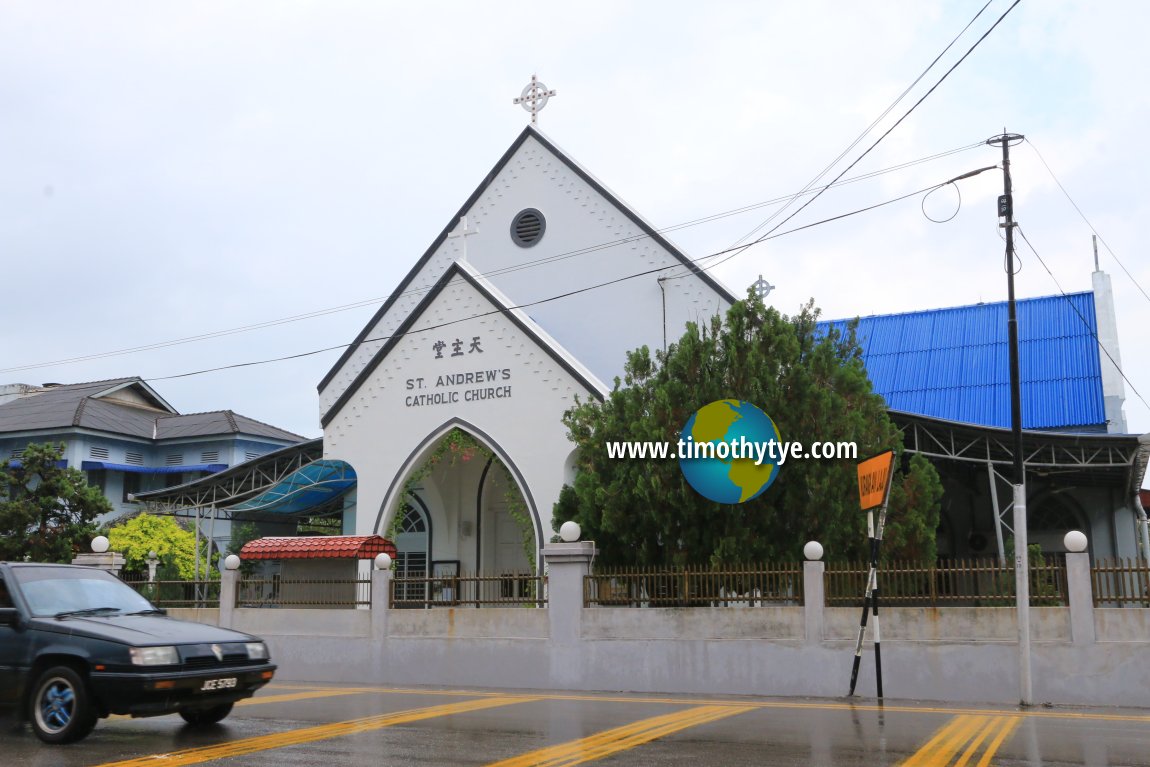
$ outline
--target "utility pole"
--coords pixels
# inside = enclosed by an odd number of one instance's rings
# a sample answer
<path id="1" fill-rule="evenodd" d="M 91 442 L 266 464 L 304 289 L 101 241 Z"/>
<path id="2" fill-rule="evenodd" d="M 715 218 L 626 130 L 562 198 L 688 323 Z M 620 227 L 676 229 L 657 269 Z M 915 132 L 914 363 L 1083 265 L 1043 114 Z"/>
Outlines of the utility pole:
<path id="1" fill-rule="evenodd" d="M 1022 433 L 1022 420 L 1019 345 L 1014 279 L 1014 223 L 1009 148 L 1024 140 L 1024 135 L 1004 133 L 986 140 L 988 145 L 1001 146 L 1004 192 L 998 199 L 998 214 L 1005 232 L 1008 287 L 1008 332 L 1013 465 L 1014 471 L 1013 498 L 1013 521 L 1015 572 L 1020 678 L 1020 704 L 1032 705 L 1029 605 L 1029 577 L 1024 459 Z"/>

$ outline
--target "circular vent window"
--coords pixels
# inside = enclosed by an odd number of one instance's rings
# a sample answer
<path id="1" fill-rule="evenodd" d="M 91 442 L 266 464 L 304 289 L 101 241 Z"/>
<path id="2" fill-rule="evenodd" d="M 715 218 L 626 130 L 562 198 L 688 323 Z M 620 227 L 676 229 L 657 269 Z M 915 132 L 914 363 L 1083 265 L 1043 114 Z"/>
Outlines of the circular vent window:
<path id="1" fill-rule="evenodd" d="M 546 222 L 542 213 L 535 209 L 530 208 L 522 211 L 513 218 L 510 231 L 513 241 L 518 245 L 525 248 L 533 246 L 541 240 L 545 232 Z"/>

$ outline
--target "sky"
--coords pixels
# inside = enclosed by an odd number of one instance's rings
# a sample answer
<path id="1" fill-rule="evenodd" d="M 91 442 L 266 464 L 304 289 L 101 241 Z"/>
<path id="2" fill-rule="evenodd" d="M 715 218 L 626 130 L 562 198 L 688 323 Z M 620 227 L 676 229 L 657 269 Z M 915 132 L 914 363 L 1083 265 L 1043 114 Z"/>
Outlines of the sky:
<path id="1" fill-rule="evenodd" d="M 82 382 L 139 374 L 182 413 L 229 409 L 308 437 L 320 436 L 316 387 L 340 350 L 196 375 L 182 375 L 349 344 L 527 123 L 530 115 L 512 103 L 534 73 L 558 94 L 540 115 L 540 129 L 655 226 L 670 227 L 798 193 L 868 129 L 979 12 L 985 2 L 798 0 L 764 2 L 196 2 L 0 2 L 0 383 Z M 968 149 L 827 191 L 779 231 L 881 203 L 1001 161 L 1000 151 L 980 143 L 1005 130 L 1027 136 L 1011 153 L 1016 219 L 1053 277 L 1020 240 L 1019 297 L 1089 290 L 1094 267 L 1091 233 L 1058 181 L 1101 236 L 1100 263 L 1113 280 L 1123 372 L 1150 401 L 1150 362 L 1142 334 L 1150 325 L 1150 264 L 1141 247 L 1150 239 L 1147 50 L 1150 5 L 1138 0 L 1023 0 L 934 91 L 845 176 L 850 178 L 962 148 Z M 828 319 L 1005 300 L 1003 246 L 995 206 L 1003 175 L 997 169 L 923 195 L 764 242 L 712 269 L 740 295 L 760 275 L 776 287 L 768 301 L 789 314 L 812 297 Z M 826 183 L 859 157 L 952 67 L 1014 2 L 993 0 L 928 74 L 822 180 Z M 673 231 L 669 237 L 694 259 L 728 248 L 780 210 L 773 204 Z M 1128 430 L 1150 433 L 1150 408 L 1126 385 Z"/>

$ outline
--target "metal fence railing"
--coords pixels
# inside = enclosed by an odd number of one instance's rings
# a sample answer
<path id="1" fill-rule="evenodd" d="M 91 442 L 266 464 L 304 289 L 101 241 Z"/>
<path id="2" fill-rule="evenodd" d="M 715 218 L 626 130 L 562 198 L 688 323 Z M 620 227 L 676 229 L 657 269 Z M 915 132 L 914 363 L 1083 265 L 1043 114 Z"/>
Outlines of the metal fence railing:
<path id="1" fill-rule="evenodd" d="M 1141 558 L 1102 558 L 1095 561 L 1091 569 L 1091 576 L 1094 607 L 1150 607 L 1150 562 Z"/>
<path id="2" fill-rule="evenodd" d="M 523 606 L 542 607 L 547 604 L 545 577 L 529 573 L 509 573 L 500 575 L 488 576 L 470 574 L 428 577 L 396 578 L 391 581 L 389 603 L 391 608 L 421 608 L 471 606 Z"/>
<path id="3" fill-rule="evenodd" d="M 314 579 L 282 578 L 278 576 L 265 577 L 241 577 L 236 584 L 236 607 L 348 608 L 369 607 L 371 602 L 371 580 L 358 578 L 324 579 Z"/>
<path id="4" fill-rule="evenodd" d="M 996 559 L 954 559 L 930 563 L 903 561 L 881 562 L 878 572 L 880 602 L 893 606 L 1009 606 L 1014 604 L 1016 592 L 1014 564 L 1002 564 Z M 827 563 L 824 577 L 826 605 L 831 606 L 862 606 L 869 566 L 863 563 Z M 1054 555 L 1040 562 L 1034 561 L 1029 565 L 1030 606 L 1064 606 L 1068 604 L 1064 558 Z"/>
<path id="5" fill-rule="evenodd" d="M 740 565 L 718 568 L 706 568 L 674 570 L 637 568 L 605 568 L 584 577 L 584 606 L 650 607 L 727 606 L 761 606 L 770 604 L 799 605 L 803 604 L 802 566 L 798 563 L 782 563 L 758 566 Z"/>
<path id="6" fill-rule="evenodd" d="M 163 580 L 149 581 L 128 576 L 122 580 L 158 607 L 164 608 L 175 607 L 200 607 L 215 608 L 220 606 L 220 580 Z"/>

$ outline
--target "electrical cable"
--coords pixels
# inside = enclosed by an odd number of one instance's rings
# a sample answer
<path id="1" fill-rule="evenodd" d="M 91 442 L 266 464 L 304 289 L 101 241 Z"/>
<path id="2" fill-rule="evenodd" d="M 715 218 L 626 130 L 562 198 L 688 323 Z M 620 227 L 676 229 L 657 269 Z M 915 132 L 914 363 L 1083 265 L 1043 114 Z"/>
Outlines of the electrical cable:
<path id="1" fill-rule="evenodd" d="M 173 339 L 103 352 L 93 353 L 57 360 L 17 365 L 0 369 L 0 373 L 9 373 L 88 361 L 165 348 L 293 323 L 381 303 L 388 296 L 381 296 L 275 319 Z M 488 271 L 479 276 L 488 278 L 536 267 L 649 238 L 649 234 L 644 233 Z M 984 142 L 980 141 L 843 180 L 836 185 L 844 186 L 954 155 L 983 146 Z M 663 234 L 710 222 L 788 200 L 805 193 L 799 192 L 706 216 L 657 230 L 656 234 Z M 430 290 L 431 285 L 406 290 L 395 298 L 421 295 Z"/>
<path id="2" fill-rule="evenodd" d="M 958 196 L 956 207 L 954 211 L 949 217 L 938 219 L 932 217 L 925 211 L 925 202 L 932 194 L 940 189 L 935 189 L 923 196 L 920 206 L 924 217 L 931 222 L 938 224 L 946 223 L 954 219 L 960 211 L 962 206 L 962 198 L 960 188 L 955 184 L 955 190 Z"/>
<path id="3" fill-rule="evenodd" d="M 1130 272 L 1106 242 L 1070 195 L 1032 141 L 1028 139 L 1027 142 L 1036 154 L 1054 181 L 1067 199 L 1092 232 L 1105 247 L 1127 276 L 1145 297 L 1150 301 L 1150 295 Z"/>
<path id="4" fill-rule="evenodd" d="M 832 180 L 831 186 L 864 158 L 927 99 L 973 52 L 1022 0 L 1015 0 L 1012 4 L 994 23 L 968 50 L 925 94 L 866 150 Z M 701 268 L 705 271 L 726 262 L 753 246 L 763 241 L 772 233 L 784 225 L 821 196 L 825 189 L 810 198 L 801 206 L 761 237 L 745 245 L 739 250 L 714 263 Z M 677 275 L 666 279 L 677 279 L 688 275 Z"/>
<path id="5" fill-rule="evenodd" d="M 673 267 L 663 266 L 635 273 L 534 301 L 480 313 L 398 333 L 362 339 L 361 344 L 385 342 L 395 338 L 426 332 L 485 317 L 533 307 L 637 278 L 661 272 Z M 159 381 L 190 377 L 209 373 L 292 360 L 348 348 L 353 343 L 345 343 L 299 353 L 278 357 L 232 364 L 165 376 L 155 376 L 145 379 L 151 381 Z M 953 179 L 917 190 L 886 201 L 764 237 L 764 239 L 773 239 L 866 212 L 928 192 L 955 181 L 959 178 L 965 178 L 995 167 L 990 166 Z M 692 260 L 696 261 L 740 249 L 737 246 Z"/>
<path id="6" fill-rule="evenodd" d="M 987 0 L 987 2 L 955 37 L 918 76 L 859 136 L 813 178 L 781 208 L 749 232 L 738 239 L 733 245 L 738 245 L 759 231 L 784 211 L 800 196 L 809 192 L 819 180 L 824 176 L 866 137 L 905 97 L 915 87 L 966 32 L 994 0 Z"/>
<path id="7" fill-rule="evenodd" d="M 1114 366 L 1126 383 L 1142 403 L 1150 410 L 1150 405 L 1127 376 L 1118 363 L 1100 340 L 1096 331 L 1069 298 L 1058 280 L 1027 237 L 1021 226 L 1015 224 L 1021 237 L 1054 282 L 1060 293 L 1070 306 L 1094 339 L 1098 346 Z"/>

